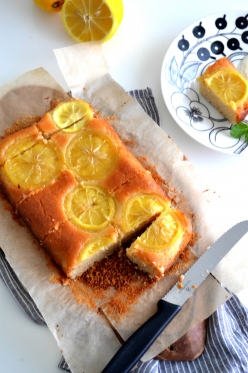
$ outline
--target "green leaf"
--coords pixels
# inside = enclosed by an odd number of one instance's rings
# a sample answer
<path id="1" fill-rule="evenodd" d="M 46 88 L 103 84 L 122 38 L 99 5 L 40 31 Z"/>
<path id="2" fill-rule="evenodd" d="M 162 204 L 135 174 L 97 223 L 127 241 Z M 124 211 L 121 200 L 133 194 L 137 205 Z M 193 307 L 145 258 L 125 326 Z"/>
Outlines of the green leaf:
<path id="1" fill-rule="evenodd" d="M 247 136 L 248 138 L 248 125 L 244 123 L 239 123 L 235 125 L 234 125 L 231 130 L 230 132 L 231 136 L 236 137 L 234 138 L 239 138 L 244 135 L 246 139 L 246 141 L 248 141 Z"/>

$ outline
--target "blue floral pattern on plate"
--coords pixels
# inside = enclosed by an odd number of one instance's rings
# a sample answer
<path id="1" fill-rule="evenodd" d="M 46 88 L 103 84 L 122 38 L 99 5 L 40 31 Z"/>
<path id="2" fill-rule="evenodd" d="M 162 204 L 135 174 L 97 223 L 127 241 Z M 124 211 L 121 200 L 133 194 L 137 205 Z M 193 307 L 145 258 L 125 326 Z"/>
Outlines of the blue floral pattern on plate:
<path id="1" fill-rule="evenodd" d="M 172 116 L 182 129 L 197 141 L 210 148 L 229 154 L 248 155 L 247 143 L 242 139 L 235 139 L 230 134 L 231 124 L 210 104 L 200 95 L 196 81 L 196 78 L 202 74 L 209 65 L 219 58 L 227 56 L 237 68 L 242 59 L 248 54 L 248 11 L 229 11 L 229 12 L 214 14 L 204 18 L 196 22 L 184 30 L 174 41 L 167 52 L 162 65 L 161 80 L 162 90 L 165 102 Z"/>

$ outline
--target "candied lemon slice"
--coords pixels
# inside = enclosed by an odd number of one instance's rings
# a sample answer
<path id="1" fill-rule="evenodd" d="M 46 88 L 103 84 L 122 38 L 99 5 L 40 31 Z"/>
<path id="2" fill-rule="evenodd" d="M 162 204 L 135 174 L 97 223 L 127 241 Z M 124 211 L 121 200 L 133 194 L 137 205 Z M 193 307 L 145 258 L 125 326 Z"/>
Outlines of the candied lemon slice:
<path id="1" fill-rule="evenodd" d="M 14 185 L 22 187 L 24 189 L 34 189 L 46 186 L 55 178 L 59 177 L 63 163 L 63 157 L 56 145 L 51 142 L 44 143 L 40 142 L 34 146 L 13 158 L 6 161 L 4 167 L 8 177 Z"/>
<path id="2" fill-rule="evenodd" d="M 113 199 L 102 189 L 98 187 L 87 185 L 78 185 L 73 191 L 69 193 L 65 200 L 65 210 L 69 220 L 70 220 L 77 225 L 87 230 L 99 230 L 103 228 L 108 225 L 111 221 L 115 213 L 115 204 Z"/>
<path id="3" fill-rule="evenodd" d="M 231 105 L 235 104 L 237 106 L 247 99 L 248 95 L 248 81 L 237 71 L 233 69 L 220 69 L 207 78 L 205 80 L 206 85 L 210 87 L 215 94 L 227 105 Z"/>
<path id="4" fill-rule="evenodd" d="M 73 40 L 80 43 L 82 42 L 98 40 L 105 41 L 109 39 L 114 35 L 122 21 L 123 15 L 123 0 L 96 0 L 92 1 L 84 0 L 66 0 L 62 8 L 62 21 L 66 30 Z"/>
<path id="5" fill-rule="evenodd" d="M 53 110 L 52 115 L 54 121 L 58 128 L 62 129 L 64 133 L 65 132 L 72 133 L 79 131 L 93 116 L 93 111 L 87 102 L 80 100 L 74 100 L 68 101 L 63 103 L 59 105 Z"/>
<path id="6" fill-rule="evenodd" d="M 26 139 L 21 139 L 16 141 L 9 147 L 5 153 L 4 158 L 7 159 L 11 159 L 13 158 L 34 146 L 37 142 L 32 138 L 24 138 Z"/>
<path id="7" fill-rule="evenodd" d="M 94 240 L 86 245 L 82 251 L 79 256 L 79 261 L 81 261 L 86 260 L 86 259 L 114 243 L 116 242 L 110 238 L 106 237 L 101 237 L 99 238 Z"/>
<path id="8" fill-rule="evenodd" d="M 165 200 L 161 197 L 157 195 L 153 194 L 139 194 L 130 198 L 126 203 L 123 210 L 123 215 L 122 219 L 123 223 L 123 227 L 126 232 L 137 228 L 143 223 L 149 221 L 153 217 L 154 217 L 163 211 L 168 209 L 169 205 L 169 200 Z"/>
<path id="9" fill-rule="evenodd" d="M 118 154 L 115 146 L 110 137 L 106 136 L 101 133 L 92 131 L 85 131 L 72 139 L 66 151 L 66 162 L 69 168 L 71 168 L 78 176 L 84 180 L 98 180 L 106 177 L 112 172 L 118 159 Z"/>
<path id="10" fill-rule="evenodd" d="M 147 247 L 151 251 L 159 251 L 165 247 L 173 243 L 176 239 L 182 235 L 183 231 L 181 222 L 177 215 L 176 211 L 171 210 L 163 212 L 139 238 L 137 238 L 137 243 L 141 244 L 143 248 Z"/>

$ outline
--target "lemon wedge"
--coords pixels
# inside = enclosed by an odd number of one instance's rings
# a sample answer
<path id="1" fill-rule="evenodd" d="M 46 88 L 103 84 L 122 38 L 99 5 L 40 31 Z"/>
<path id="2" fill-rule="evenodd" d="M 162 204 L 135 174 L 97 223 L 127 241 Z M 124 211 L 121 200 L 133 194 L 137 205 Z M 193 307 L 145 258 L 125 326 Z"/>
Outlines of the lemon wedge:
<path id="1" fill-rule="evenodd" d="M 109 40 L 114 35 L 121 23 L 123 18 L 123 4 L 122 0 L 65 0 L 61 13 L 62 17 L 62 21 L 66 30 L 73 40 L 79 43 L 91 41 L 101 41 L 103 42 Z"/>

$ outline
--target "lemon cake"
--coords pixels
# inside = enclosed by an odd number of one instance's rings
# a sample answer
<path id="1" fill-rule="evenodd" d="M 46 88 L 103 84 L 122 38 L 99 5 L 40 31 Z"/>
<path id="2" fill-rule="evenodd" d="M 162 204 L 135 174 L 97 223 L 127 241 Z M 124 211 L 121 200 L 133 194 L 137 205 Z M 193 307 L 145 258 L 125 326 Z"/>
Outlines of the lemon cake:
<path id="1" fill-rule="evenodd" d="M 58 105 L 43 116 L 40 121 L 26 129 L 18 131 L 2 139 L 0 143 L 0 181 L 1 187 L 19 215 L 40 244 L 63 270 L 66 275 L 73 279 L 88 269 L 94 262 L 102 259 L 110 254 L 125 241 L 133 239 L 143 230 L 148 233 L 150 244 L 154 225 L 158 225 L 160 220 L 153 221 L 167 214 L 174 217 L 173 225 L 170 220 L 171 231 L 167 235 L 174 235 L 173 244 L 163 246 L 165 250 L 163 256 L 160 251 L 156 256 L 164 259 L 162 264 L 155 260 L 153 266 L 147 262 L 149 256 L 147 250 L 135 251 L 140 238 L 131 246 L 128 254 L 131 260 L 135 261 L 146 271 L 153 276 L 160 277 L 187 243 L 187 239 L 190 233 L 189 223 L 182 213 L 172 210 L 170 199 L 163 190 L 126 147 L 110 124 L 108 120 L 99 117 L 92 107 L 82 100 L 71 99 Z M 158 241 L 164 241 L 161 233 Z"/>
<path id="2" fill-rule="evenodd" d="M 127 250 L 127 256 L 142 269 L 147 272 L 153 277 L 161 278 L 164 274 L 172 265 L 189 242 L 192 235 L 192 228 L 190 220 L 185 215 L 182 211 L 173 209 L 167 209 L 160 214 L 155 221 L 154 220 L 147 230 L 138 237 Z"/>
<path id="3" fill-rule="evenodd" d="M 241 123 L 248 113 L 248 81 L 240 74 L 236 68 L 228 58 L 224 57 L 218 60 L 207 68 L 205 72 L 198 79 L 200 93 L 232 124 Z"/>

